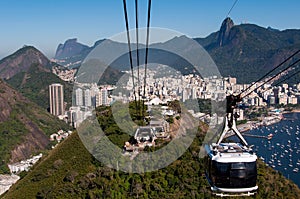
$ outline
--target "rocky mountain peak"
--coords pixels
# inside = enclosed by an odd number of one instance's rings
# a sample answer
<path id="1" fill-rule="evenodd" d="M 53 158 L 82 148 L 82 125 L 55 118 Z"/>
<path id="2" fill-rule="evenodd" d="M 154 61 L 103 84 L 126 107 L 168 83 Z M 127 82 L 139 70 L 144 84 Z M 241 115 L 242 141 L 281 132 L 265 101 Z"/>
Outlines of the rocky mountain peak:
<path id="1" fill-rule="evenodd" d="M 74 38 L 66 40 L 64 44 L 59 44 L 57 50 L 56 49 L 55 59 L 62 59 L 74 56 L 74 55 L 78 55 L 89 49 L 89 47 L 78 42 L 76 38 Z"/>
<path id="2" fill-rule="evenodd" d="M 50 71 L 51 67 L 52 69 L 52 64 L 46 56 L 34 47 L 32 46 L 24 46 L 24 47 L 18 50 L 14 53 L 11 55 L 4 58 L 0 61 L 0 78 L 5 79 L 9 79 L 18 73 L 28 71 L 32 64 L 37 64 L 42 66 L 46 69 Z"/>
<path id="3" fill-rule="evenodd" d="M 218 43 L 220 47 L 224 45 L 228 40 L 230 31 L 231 29 L 234 25 L 234 23 L 231 18 L 227 17 L 222 23 L 218 36 Z"/>

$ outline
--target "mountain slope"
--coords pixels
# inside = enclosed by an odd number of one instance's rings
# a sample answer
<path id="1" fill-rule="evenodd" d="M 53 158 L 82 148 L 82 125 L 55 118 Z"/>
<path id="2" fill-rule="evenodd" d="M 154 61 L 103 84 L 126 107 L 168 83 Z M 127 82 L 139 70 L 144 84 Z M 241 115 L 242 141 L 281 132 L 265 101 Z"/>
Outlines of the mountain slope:
<path id="1" fill-rule="evenodd" d="M 141 198 L 211 198 L 212 196 L 208 185 L 204 177 L 204 172 L 205 168 L 203 159 L 199 159 L 199 151 L 204 135 L 205 126 L 201 126 L 199 132 L 188 150 L 178 159 L 165 168 L 152 172 L 141 174 L 130 174 L 114 170 L 103 165 L 92 157 L 83 145 L 77 133 L 74 133 L 52 151 L 22 179 L 14 185 L 3 198 Z M 268 167 L 259 161 L 258 166 L 258 186 L 260 187 L 256 198 L 299 198 L 300 194 L 299 188 L 292 182 L 286 179 L 280 174 Z M 121 144 L 126 140 L 115 131 L 111 131 L 107 137 L 120 140 Z M 112 117 L 106 114 L 100 114 L 100 117 L 105 120 Z M 113 126 L 105 126 L 108 128 Z M 129 139 L 127 134 L 126 139 Z"/>
<path id="2" fill-rule="evenodd" d="M 72 85 L 69 83 L 63 81 L 57 76 L 52 73 L 52 70 L 54 67 L 58 70 L 67 70 L 67 68 L 61 66 L 51 61 L 37 49 L 31 46 L 27 46 L 20 49 L 11 55 L 1 60 L 0 61 L 0 77 L 7 81 L 7 82 L 20 92 L 26 97 L 31 100 L 45 109 L 49 108 L 49 85 L 53 83 L 61 83 L 64 87 L 65 100 L 68 106 L 71 106 L 71 101 Z"/>
<path id="3" fill-rule="evenodd" d="M 172 198 L 176 197 L 181 198 L 212 198 L 208 185 L 203 177 L 204 173 L 204 166 L 202 161 L 198 159 L 197 155 L 197 142 L 194 142 L 188 151 L 180 158 L 164 169 L 149 173 L 141 174 L 129 174 L 114 170 L 103 166 L 92 157 L 83 146 L 77 134 L 74 133 L 59 146 L 49 153 L 47 157 L 22 179 L 14 185 L 3 198 L 86 198 L 134 198 L 142 197 L 149 198 Z M 258 173 L 258 184 L 260 189 L 255 198 L 298 198 L 300 195 L 300 190 L 294 183 L 286 179 L 271 168 L 265 166 L 260 161 Z"/>
<path id="4" fill-rule="evenodd" d="M 237 77 L 238 83 L 249 83 L 255 81 L 280 63 L 286 58 L 300 48 L 300 30 L 285 30 L 281 31 L 270 28 L 261 27 L 254 24 L 247 24 L 235 25 L 232 19 L 226 18 L 222 23 L 220 29 L 205 38 L 193 38 L 206 49 L 218 66 L 222 76 L 230 76 Z M 153 53 L 150 49 L 149 54 L 152 53 L 154 58 L 162 63 L 170 64 L 170 66 L 180 70 L 184 75 L 187 71 L 183 68 L 183 63 L 179 60 L 171 58 L 166 54 L 161 57 L 161 53 Z M 64 59 L 64 65 L 68 65 L 70 63 L 74 63 L 74 61 L 70 62 L 75 56 L 78 63 L 77 66 L 80 66 L 80 64 L 89 52 L 94 49 L 96 44 L 85 51 L 72 50 L 68 51 L 68 57 Z M 119 59 L 118 63 L 118 67 L 122 67 L 123 65 L 127 65 L 128 59 L 128 55 L 124 55 L 127 59 Z M 111 45 L 119 45 L 121 49 L 126 45 L 115 42 Z M 144 57 L 142 49 L 140 53 L 142 59 Z M 161 44 L 162 45 L 167 45 L 168 41 Z M 104 40 L 100 40 L 97 44 L 102 42 Z M 188 49 L 192 52 L 194 49 Z M 144 63 L 141 59 L 140 63 Z M 177 66 L 181 64 L 181 68 Z M 172 62 L 169 60 L 175 60 Z M 125 70 L 123 67 L 121 70 Z"/>
<path id="5" fill-rule="evenodd" d="M 66 129 L 70 128 L 66 124 L 39 107 L 35 104 L 31 102 L 9 86 L 8 84 L 0 80 L 0 152 L 0 157 L 2 161 L 0 163 L 0 173 L 7 173 L 8 169 L 6 165 L 9 162 L 16 162 L 30 157 L 31 155 L 47 148 L 49 144 L 49 135 L 56 132 L 60 129 Z"/>
<path id="6" fill-rule="evenodd" d="M 28 71 L 32 64 L 35 63 L 39 64 L 45 68 L 47 70 L 51 71 L 52 67 L 57 64 L 54 63 L 48 60 L 48 58 L 35 48 L 32 46 L 25 46 L 17 51 L 11 55 L 6 57 L 1 60 L 0 61 L 0 78 L 5 79 L 9 79 L 15 75 L 21 72 L 25 72 Z"/>
<path id="7" fill-rule="evenodd" d="M 82 44 L 78 42 L 76 38 L 72 39 L 68 39 L 64 44 L 59 44 L 57 48 L 56 53 L 54 58 L 61 64 L 70 68 L 75 68 L 79 67 L 81 63 L 84 59 L 96 45 L 98 45 L 102 40 L 97 41 L 94 46 L 90 47 Z"/>
<path id="8" fill-rule="evenodd" d="M 233 25 L 232 20 L 227 18 L 224 21 L 219 31 L 215 34 L 213 34 L 204 39 L 196 39 L 210 54 L 218 66 L 220 71 L 223 76 L 232 76 L 237 77 L 240 83 L 248 83 L 258 79 L 277 65 L 300 48 L 300 30 L 295 30 L 275 31 L 271 29 L 267 29 L 253 24 L 249 24 Z"/>
<path id="9" fill-rule="evenodd" d="M 17 74 L 13 77 L 6 81 L 26 97 L 40 106 L 45 109 L 49 109 L 49 85 L 53 83 L 61 83 L 64 87 L 64 99 L 66 103 L 67 101 L 67 106 L 70 106 L 72 102 L 72 88 L 73 90 L 72 84 L 63 81 L 57 76 L 45 69 L 42 65 L 36 64 L 32 64 L 30 68 L 25 72 L 21 72 Z"/>
<path id="10" fill-rule="evenodd" d="M 59 44 L 59 45 L 56 51 L 55 58 L 58 59 L 62 59 L 67 57 L 71 57 L 75 55 L 83 54 L 84 52 L 89 50 L 89 47 L 85 45 L 81 44 L 77 42 L 77 39 L 69 39 L 63 44 Z"/>

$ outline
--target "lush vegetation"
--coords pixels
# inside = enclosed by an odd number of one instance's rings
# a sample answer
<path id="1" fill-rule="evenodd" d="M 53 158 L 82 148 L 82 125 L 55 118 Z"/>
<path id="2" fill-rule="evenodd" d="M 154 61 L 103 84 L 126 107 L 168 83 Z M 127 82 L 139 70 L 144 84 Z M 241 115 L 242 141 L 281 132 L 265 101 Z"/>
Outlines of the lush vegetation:
<path id="1" fill-rule="evenodd" d="M 123 147 L 125 142 L 131 140 L 133 136 L 131 136 L 125 132 L 135 132 L 138 126 L 142 126 L 147 124 L 145 120 L 143 120 L 141 116 L 143 115 L 147 116 L 146 109 L 148 108 L 145 106 L 143 107 L 141 102 L 137 102 L 137 106 L 140 107 L 140 111 L 137 111 L 135 102 L 129 102 L 129 112 L 127 112 L 128 109 L 120 102 L 115 102 L 112 108 L 110 108 L 103 106 L 97 107 L 96 112 L 97 118 L 99 122 L 101 128 L 105 133 L 105 134 L 113 143 L 121 148 Z M 115 121 L 117 119 L 114 116 L 115 115 L 119 116 L 119 121 L 122 121 L 123 128 L 121 130 Z M 130 122 L 132 119 L 133 123 L 128 123 Z M 113 111 L 114 111 L 114 115 L 113 115 Z"/>
<path id="2" fill-rule="evenodd" d="M 23 104 L 17 104 L 11 108 L 13 108 L 8 120 L 0 123 L 0 157 L 2 161 L 0 163 L 0 173 L 9 173 L 7 165 L 10 159 L 10 153 L 15 147 L 23 142 L 25 137 L 28 133 L 31 126 L 25 126 L 23 119 L 25 118 L 30 121 L 40 129 L 44 132 L 47 137 L 61 129 L 65 130 L 69 130 L 71 128 L 64 122 L 59 120 L 55 117 L 46 112 L 36 105 L 31 103 L 25 103 Z"/>
<path id="3" fill-rule="evenodd" d="M 300 31 L 296 30 L 276 31 L 250 24 L 235 25 L 230 31 L 230 37 L 226 39 L 224 46 L 219 46 L 217 40 L 219 32 L 213 33 L 205 38 L 200 38 L 194 39 L 206 49 L 217 65 L 222 76 L 226 76 L 237 77 L 238 83 L 250 83 L 257 80 L 281 62 L 285 58 L 292 54 L 299 49 L 300 43 Z M 285 80 L 289 83 L 295 83 L 300 78 L 299 74 L 291 79 Z M 278 70 L 273 73 L 280 71 Z M 284 68 L 282 67 L 278 69 Z"/>
<path id="4" fill-rule="evenodd" d="M 72 127 L 71 127 L 63 121 L 59 120 L 57 117 L 52 115 L 38 106 L 32 103 L 26 103 L 28 104 L 23 104 L 18 106 L 17 108 L 18 110 L 22 110 L 23 114 L 25 115 L 34 123 L 48 136 L 61 129 L 66 131 L 72 129 Z"/>
<path id="5" fill-rule="evenodd" d="M 0 163 L 0 173 L 8 173 L 10 172 L 7 166 L 7 164 L 10 158 L 10 151 L 13 150 L 14 146 L 15 146 L 20 143 L 22 139 L 21 139 L 28 131 L 25 127 L 23 123 L 17 118 L 17 111 L 13 110 L 10 115 L 9 119 L 8 120 L 1 123 L 0 124 L 0 157 L 2 161 Z"/>
<path id="6" fill-rule="evenodd" d="M 246 109 L 245 110 L 245 115 L 247 115 L 248 119 L 252 119 L 250 120 L 257 119 L 263 117 L 268 116 L 268 109 L 265 107 L 258 107 L 252 106 L 254 107 L 250 107 Z"/>
<path id="7" fill-rule="evenodd" d="M 40 106 L 45 109 L 49 109 L 49 85 L 53 83 L 61 83 L 64 87 L 64 99 L 67 103 L 68 106 L 71 106 L 72 100 L 72 95 L 73 87 L 70 83 L 65 82 L 55 75 L 40 68 L 37 64 L 33 64 L 28 72 L 22 72 L 17 74 L 7 81 L 11 85 L 26 97 Z"/>
<path id="8" fill-rule="evenodd" d="M 26 175 L 16 184 L 12 188 L 3 198 L 209 198 L 213 197 L 204 176 L 205 167 L 202 159 L 198 156 L 200 148 L 205 132 L 203 132 L 204 126 L 202 126 L 193 142 L 189 148 L 182 156 L 167 167 L 156 171 L 140 174 L 126 173 L 109 168 L 103 165 L 92 157 L 84 147 L 79 138 L 77 133 L 72 134 L 69 138 L 52 151 Z M 263 165 L 260 161 L 258 167 L 258 184 L 260 188 L 255 198 L 299 198 L 300 194 L 299 188 L 294 184 L 286 179 L 280 174 L 272 169 Z M 104 112 L 105 108 L 99 109 L 98 118 L 103 117 L 102 121 L 106 121 L 110 115 Z M 110 131 L 110 135 L 115 134 Z"/>
<path id="9" fill-rule="evenodd" d="M 66 130 L 71 128 L 64 122 L 59 120 L 55 117 L 51 115 L 46 111 L 42 109 L 37 105 L 29 101 L 20 95 L 6 84 L 0 81 L 0 90 L 4 90 L 0 95 L 0 100 L 7 99 L 11 99 L 0 104 L 1 108 L 5 113 L 8 109 L 11 111 L 5 116 L 1 115 L 0 122 L 0 173 L 9 173 L 7 165 L 11 157 L 11 151 L 18 145 L 24 143 L 24 139 L 29 132 L 33 132 L 37 128 L 43 132 L 47 137 L 51 134 L 56 132 L 61 129 Z M 26 150 L 31 151 L 31 149 L 23 149 Z"/>
<path id="10" fill-rule="evenodd" d="M 194 110 L 196 112 L 207 113 L 207 114 L 211 113 L 212 106 L 211 105 L 211 100 L 209 99 L 189 99 L 184 102 L 185 107 L 189 110 Z"/>

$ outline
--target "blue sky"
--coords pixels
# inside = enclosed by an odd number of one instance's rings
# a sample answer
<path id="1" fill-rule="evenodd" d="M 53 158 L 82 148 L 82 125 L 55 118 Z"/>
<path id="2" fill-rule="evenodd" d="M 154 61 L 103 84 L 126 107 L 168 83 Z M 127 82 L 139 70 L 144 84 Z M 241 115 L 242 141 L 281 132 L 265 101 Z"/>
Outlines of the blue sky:
<path id="1" fill-rule="evenodd" d="M 0 58 L 8 55 L 25 45 L 33 45 L 46 54 L 50 58 L 54 55 L 57 45 L 70 38 L 78 38 L 79 42 L 89 45 L 100 39 L 110 37 L 125 30 L 123 7 L 122 0 L 0 0 Z M 217 31 L 235 0 L 152 0 L 151 26 L 173 29 L 192 37 L 205 37 L 211 33 Z M 261 26 L 266 27 L 270 26 L 281 30 L 291 28 L 300 29 L 300 13 L 298 10 L 300 7 L 300 0 L 239 0 L 230 15 L 235 24 L 246 23 L 254 23 Z M 145 27 L 146 23 L 147 0 L 139 0 L 140 11 L 140 27 Z M 129 17 L 131 28 L 134 28 L 134 0 L 127 0 Z"/>

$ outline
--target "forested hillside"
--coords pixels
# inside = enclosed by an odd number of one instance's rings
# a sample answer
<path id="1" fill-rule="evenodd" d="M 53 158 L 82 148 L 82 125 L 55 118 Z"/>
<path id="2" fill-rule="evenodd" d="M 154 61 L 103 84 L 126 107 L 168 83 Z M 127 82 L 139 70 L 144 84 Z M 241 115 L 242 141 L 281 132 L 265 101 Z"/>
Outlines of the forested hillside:
<path id="1" fill-rule="evenodd" d="M 205 168 L 203 162 L 198 155 L 202 140 L 204 136 L 206 127 L 202 126 L 193 142 L 187 151 L 177 160 L 165 168 L 152 172 L 140 174 L 126 173 L 109 168 L 103 165 L 95 159 L 85 148 L 81 142 L 77 133 L 72 134 L 69 138 L 51 152 L 38 164 L 6 194 L 3 198 L 105 198 L 209 198 L 213 196 L 204 176 L 204 172 Z M 258 182 L 259 190 L 255 198 L 299 198 L 300 194 L 299 188 L 292 182 L 286 179 L 280 174 L 259 161 L 258 166 Z M 112 141 L 119 138 L 111 132 L 107 135 Z M 101 119 L 110 120 L 111 114 L 107 114 Z"/>

